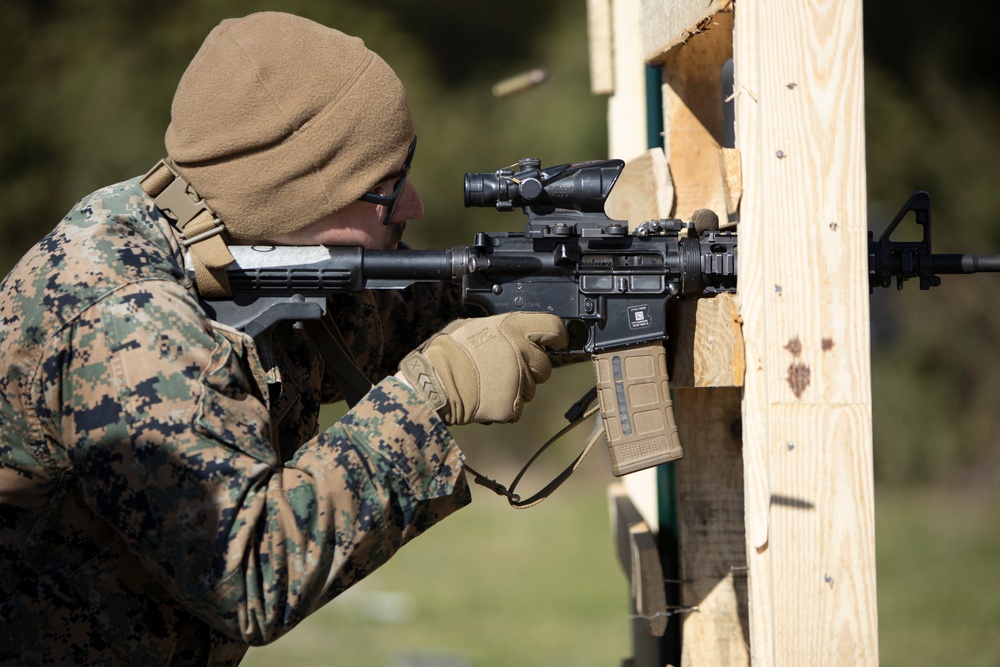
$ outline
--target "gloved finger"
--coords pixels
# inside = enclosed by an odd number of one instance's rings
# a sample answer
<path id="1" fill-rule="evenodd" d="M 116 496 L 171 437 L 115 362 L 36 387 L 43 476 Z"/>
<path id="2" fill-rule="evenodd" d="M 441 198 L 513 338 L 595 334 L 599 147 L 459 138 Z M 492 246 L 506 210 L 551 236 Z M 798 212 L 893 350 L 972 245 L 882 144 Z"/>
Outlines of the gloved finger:
<path id="1" fill-rule="evenodd" d="M 500 329 L 520 356 L 523 364 L 522 370 L 528 370 L 527 376 L 521 376 L 522 392 L 529 391 L 534 395 L 534 385 L 529 388 L 525 386 L 528 382 L 532 384 L 545 381 L 550 377 L 552 369 L 551 361 L 542 346 L 548 344 L 563 347 L 568 343 L 566 328 L 561 319 L 550 314 L 542 313 L 511 313 L 501 324 Z M 525 394 L 526 400 L 531 400 Z"/>
<path id="2" fill-rule="evenodd" d="M 536 387 L 537 383 L 530 377 L 523 377 L 521 384 L 521 396 L 523 403 L 527 403 L 533 400 L 536 394 Z"/>
<path id="3" fill-rule="evenodd" d="M 526 338 L 539 346 L 555 350 L 565 348 L 569 341 L 569 335 L 566 327 L 562 320 L 554 315 L 542 313 L 519 313 L 518 325 Z"/>
<path id="4" fill-rule="evenodd" d="M 444 327 L 431 335 L 416 348 L 417 351 L 426 351 L 438 339 L 443 336 L 448 336 L 461 327 L 466 320 L 459 318 L 449 323 Z"/>
<path id="5" fill-rule="evenodd" d="M 526 340 L 521 346 L 519 351 L 526 369 L 529 373 L 531 380 L 535 383 L 540 383 L 548 380 L 551 375 L 552 369 L 552 363 L 547 353 L 541 348 L 532 342 Z"/>
<path id="6" fill-rule="evenodd" d="M 555 349 L 565 348 L 568 343 L 569 336 L 565 325 L 560 318 L 552 314 L 533 312 L 519 312 L 507 315 L 501 323 L 499 328 L 511 335 L 519 334 L 530 341 L 540 346 Z"/>

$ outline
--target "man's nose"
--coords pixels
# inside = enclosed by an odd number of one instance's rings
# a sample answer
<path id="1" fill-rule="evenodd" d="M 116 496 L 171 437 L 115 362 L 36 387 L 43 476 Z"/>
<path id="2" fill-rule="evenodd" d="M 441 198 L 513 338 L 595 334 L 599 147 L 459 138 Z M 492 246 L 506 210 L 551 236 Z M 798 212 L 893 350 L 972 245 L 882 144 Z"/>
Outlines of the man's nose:
<path id="1" fill-rule="evenodd" d="M 400 199 L 395 208 L 390 223 L 398 223 L 410 220 L 415 220 L 421 218 L 424 213 L 424 207 L 420 198 L 411 182 L 408 178 L 405 183 L 403 191 L 400 195 Z"/>

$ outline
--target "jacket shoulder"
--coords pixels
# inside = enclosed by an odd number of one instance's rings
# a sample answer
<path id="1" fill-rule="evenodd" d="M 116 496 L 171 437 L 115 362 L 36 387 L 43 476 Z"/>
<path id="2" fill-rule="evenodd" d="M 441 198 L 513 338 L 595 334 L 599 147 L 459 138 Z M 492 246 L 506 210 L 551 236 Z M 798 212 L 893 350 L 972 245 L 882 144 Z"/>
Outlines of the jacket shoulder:
<path id="1" fill-rule="evenodd" d="M 56 227 L 30 249 L 0 285 L 0 314 L 8 325 L 30 335 L 58 330 L 106 295 L 127 284 L 147 280 L 168 280 L 190 286 L 190 281 L 163 230 L 161 216 L 138 185 L 137 178 L 98 190 L 80 200 Z"/>

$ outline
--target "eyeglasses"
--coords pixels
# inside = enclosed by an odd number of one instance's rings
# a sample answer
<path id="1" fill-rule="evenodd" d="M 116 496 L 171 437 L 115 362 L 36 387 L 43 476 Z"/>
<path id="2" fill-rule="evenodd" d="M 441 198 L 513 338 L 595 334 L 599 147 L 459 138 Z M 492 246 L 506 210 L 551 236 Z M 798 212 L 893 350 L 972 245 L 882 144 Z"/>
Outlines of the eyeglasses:
<path id="1" fill-rule="evenodd" d="M 414 136 L 404 163 L 401 176 L 394 186 L 391 194 L 387 195 L 383 195 L 372 193 L 365 193 L 359 197 L 359 201 L 385 206 L 386 210 L 383 224 L 386 225 L 390 223 L 394 210 L 403 191 L 408 175 L 415 150 L 416 144 L 416 136 Z"/>

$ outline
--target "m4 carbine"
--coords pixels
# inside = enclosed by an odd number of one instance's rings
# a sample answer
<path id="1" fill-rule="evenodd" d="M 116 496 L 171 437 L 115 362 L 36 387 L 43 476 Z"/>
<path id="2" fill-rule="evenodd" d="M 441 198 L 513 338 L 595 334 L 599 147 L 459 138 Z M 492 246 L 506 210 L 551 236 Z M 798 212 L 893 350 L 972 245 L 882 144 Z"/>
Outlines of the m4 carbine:
<path id="1" fill-rule="evenodd" d="M 627 222 L 609 219 L 604 205 L 625 164 L 620 160 L 573 163 L 543 169 L 538 159 L 522 159 L 515 165 L 492 172 L 465 174 L 465 206 L 494 206 L 499 210 L 523 209 L 528 219 L 524 232 L 478 232 L 472 245 L 440 250 L 367 251 L 356 247 L 231 246 L 235 261 L 227 271 L 232 298 L 203 300 L 206 312 L 215 319 L 255 337 L 279 321 L 316 322 L 325 318 L 328 294 L 377 289 L 403 289 L 417 282 L 444 281 L 460 286 L 462 301 L 491 314 L 519 311 L 549 312 L 565 320 L 571 333 L 570 348 L 559 353 L 592 355 L 597 393 L 614 475 L 623 475 L 682 457 L 670 396 L 664 343 L 668 315 L 677 299 L 695 299 L 736 291 L 738 266 L 737 234 L 710 228 L 696 233 L 693 224 L 678 219 L 648 220 L 630 232 Z M 933 255 L 930 246 L 930 202 L 926 193 L 916 193 L 877 241 L 869 235 L 869 281 L 872 288 L 918 276 L 923 290 L 939 283 L 936 274 L 1000 270 L 1000 258 L 963 255 Z M 889 237 L 910 211 L 925 231 L 922 242 L 895 242 Z"/>

